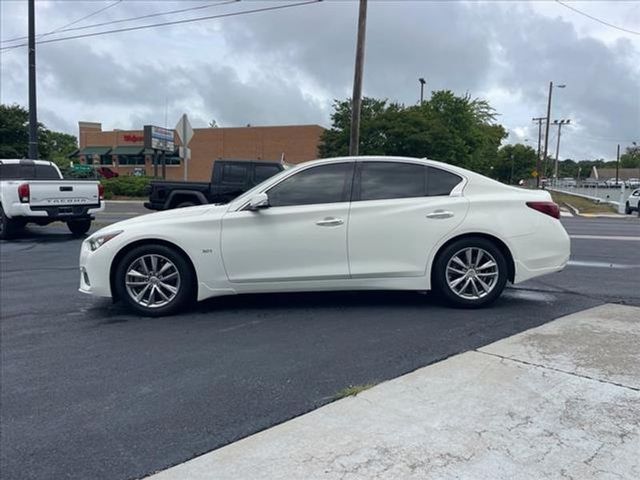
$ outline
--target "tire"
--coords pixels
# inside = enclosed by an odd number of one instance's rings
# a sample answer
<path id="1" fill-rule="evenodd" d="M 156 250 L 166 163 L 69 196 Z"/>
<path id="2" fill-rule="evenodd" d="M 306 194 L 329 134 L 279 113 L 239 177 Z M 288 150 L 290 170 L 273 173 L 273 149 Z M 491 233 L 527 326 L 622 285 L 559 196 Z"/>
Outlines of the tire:
<path id="1" fill-rule="evenodd" d="M 177 205 L 175 208 L 184 208 L 194 206 L 197 204 L 192 202 L 186 201 L 188 202 L 183 202 Z"/>
<path id="2" fill-rule="evenodd" d="M 173 314 L 186 307 L 195 300 L 195 292 L 196 278 L 190 263 L 183 255 L 174 249 L 163 245 L 141 245 L 127 252 L 116 267 L 114 285 L 118 297 L 137 313 L 147 316 L 161 316 Z M 141 295 L 137 301 L 135 295 Z M 158 274 L 164 270 L 163 275 Z"/>
<path id="3" fill-rule="evenodd" d="M 86 234 L 90 229 L 92 220 L 90 219 L 83 219 L 79 220 L 71 220 L 66 223 L 69 229 L 74 236 L 82 236 Z"/>
<path id="4" fill-rule="evenodd" d="M 0 204 L 0 239 L 10 239 L 19 231 L 21 226 L 16 220 L 10 219 L 6 216 L 3 209 Z"/>
<path id="5" fill-rule="evenodd" d="M 469 237 L 455 241 L 443 249 L 438 255 L 434 263 L 432 274 L 432 278 L 434 289 L 448 304 L 458 307 L 467 308 L 479 308 L 493 303 L 500 295 L 504 289 L 508 278 L 508 263 L 502 251 L 490 240 L 480 237 Z M 481 251 L 480 261 L 478 266 L 478 256 Z M 468 252 L 472 254 L 469 262 Z"/>
<path id="6" fill-rule="evenodd" d="M 631 209 L 629 202 L 626 202 L 625 209 L 625 214 L 631 214 L 633 211 L 633 209 Z"/>

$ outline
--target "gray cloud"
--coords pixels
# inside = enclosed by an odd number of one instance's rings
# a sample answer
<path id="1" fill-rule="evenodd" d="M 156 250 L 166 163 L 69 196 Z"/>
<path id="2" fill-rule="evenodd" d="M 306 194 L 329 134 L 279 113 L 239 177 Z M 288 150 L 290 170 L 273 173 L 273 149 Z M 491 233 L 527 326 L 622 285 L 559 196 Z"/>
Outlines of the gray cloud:
<path id="1" fill-rule="evenodd" d="M 351 96 L 357 1 L 336 1 L 276 12 L 231 18 L 219 21 L 46 45 L 39 49 L 39 102 L 42 117 L 59 128 L 75 130 L 76 121 L 81 119 L 103 121 L 108 128 L 137 128 L 146 123 L 164 123 L 165 113 L 170 125 L 186 110 L 200 127 L 214 117 L 221 125 L 316 123 L 328 125 L 332 99 Z M 544 114 L 548 80 L 567 84 L 567 88 L 555 92 L 553 117 L 571 118 L 578 124 L 563 135 L 563 156 L 582 158 L 610 156 L 617 141 L 638 139 L 640 135 L 640 42 L 627 38 L 604 41 L 588 35 L 579 19 L 544 16 L 535 5 L 524 2 L 497 2 L 371 1 L 369 7 L 364 88 L 365 94 L 408 103 L 417 103 L 419 92 L 418 77 L 425 76 L 429 89 L 451 89 L 460 94 L 482 95 L 499 108 L 500 120 L 512 132 L 522 132 L 535 145 L 538 132 L 529 119 Z M 12 51 L 2 55 L 2 101 L 26 103 L 26 51 Z M 95 2 L 61 3 L 46 7 L 46 28 L 58 26 L 97 8 Z M 124 11 L 120 6 L 109 10 L 101 20 L 201 4 L 197 2 L 128 2 Z M 23 33 L 4 18 L 22 18 L 23 4 L 3 1 L 2 38 Z M 255 8 L 256 2 L 220 7 L 216 12 Z M 608 3 L 601 13 L 617 8 Z"/>

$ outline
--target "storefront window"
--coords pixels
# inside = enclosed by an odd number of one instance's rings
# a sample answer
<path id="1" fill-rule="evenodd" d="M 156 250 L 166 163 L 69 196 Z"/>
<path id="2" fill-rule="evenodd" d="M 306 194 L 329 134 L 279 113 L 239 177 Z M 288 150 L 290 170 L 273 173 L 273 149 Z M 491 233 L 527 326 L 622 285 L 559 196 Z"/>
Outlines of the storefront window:
<path id="1" fill-rule="evenodd" d="M 110 155 L 99 155 L 100 159 L 100 165 L 112 165 L 113 163 L 112 159 L 112 155 L 108 154 Z"/>
<path id="2" fill-rule="evenodd" d="M 118 165 L 145 165 L 145 155 L 118 155 Z"/>
<path id="3" fill-rule="evenodd" d="M 167 154 L 166 157 L 166 165 L 180 165 L 180 159 L 179 155 L 173 154 Z"/>

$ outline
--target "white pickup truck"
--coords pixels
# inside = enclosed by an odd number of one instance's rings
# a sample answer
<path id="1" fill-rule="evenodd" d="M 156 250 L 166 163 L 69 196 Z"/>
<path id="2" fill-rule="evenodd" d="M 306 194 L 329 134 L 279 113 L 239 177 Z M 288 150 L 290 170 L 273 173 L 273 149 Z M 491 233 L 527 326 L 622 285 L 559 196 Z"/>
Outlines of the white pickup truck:
<path id="1" fill-rule="evenodd" d="M 83 235 L 89 230 L 95 213 L 104 210 L 104 201 L 103 188 L 97 181 L 77 180 L 64 180 L 60 171 L 53 162 L 38 160 L 13 160 L 1 159 L 0 164 L 0 238 L 4 239 L 9 238 L 29 223 L 45 225 L 55 221 L 65 222 L 73 235 Z"/>

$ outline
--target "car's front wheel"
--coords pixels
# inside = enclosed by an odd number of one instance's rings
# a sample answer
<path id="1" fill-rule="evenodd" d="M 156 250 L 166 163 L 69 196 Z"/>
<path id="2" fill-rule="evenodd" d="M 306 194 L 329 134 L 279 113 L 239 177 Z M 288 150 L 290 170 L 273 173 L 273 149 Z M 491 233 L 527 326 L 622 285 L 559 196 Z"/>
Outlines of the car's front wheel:
<path id="1" fill-rule="evenodd" d="M 494 243 L 487 239 L 479 237 L 471 237 L 458 240 L 447 246 L 438 256 L 434 264 L 432 277 L 435 289 L 447 302 L 456 306 L 471 308 L 481 307 L 490 304 L 500 296 L 506 284 L 508 277 L 508 266 L 506 258 L 502 252 Z"/>
<path id="2" fill-rule="evenodd" d="M 159 316 L 172 314 L 183 308 L 194 299 L 194 283 L 195 277 L 190 264 L 180 252 L 163 245 L 141 245 L 126 253 L 117 266 L 115 274 L 115 286 L 119 297 L 133 309 L 137 312 L 149 316 Z"/>
<path id="3" fill-rule="evenodd" d="M 625 214 L 631 214 L 632 212 L 632 210 L 630 206 L 629 202 L 626 202 L 625 209 Z"/>

